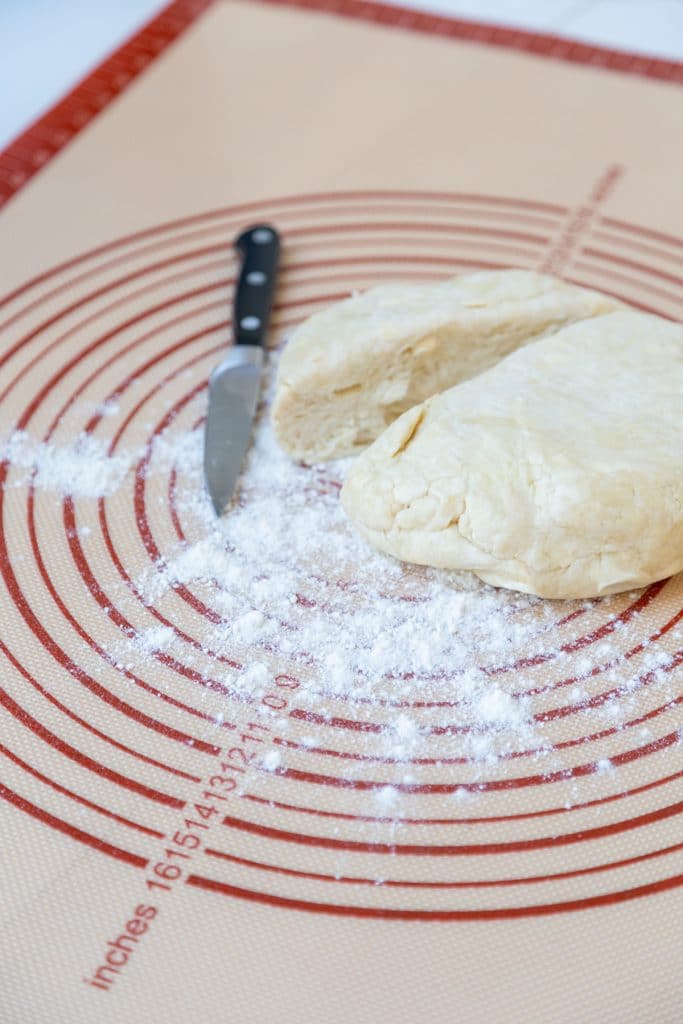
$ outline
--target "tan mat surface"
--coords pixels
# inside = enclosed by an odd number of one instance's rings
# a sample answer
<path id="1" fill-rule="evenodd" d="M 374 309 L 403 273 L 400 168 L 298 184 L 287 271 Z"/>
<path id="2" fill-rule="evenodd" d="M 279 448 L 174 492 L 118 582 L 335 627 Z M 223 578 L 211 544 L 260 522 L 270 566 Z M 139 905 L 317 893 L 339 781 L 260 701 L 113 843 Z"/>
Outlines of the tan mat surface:
<path id="1" fill-rule="evenodd" d="M 0 835 L 0 1016 L 4 1024 L 235 1022 L 679 1022 L 683 854 L 682 577 L 601 602 L 548 604 L 464 590 L 461 617 L 442 660 L 419 669 L 393 637 L 341 684 L 330 649 L 348 653 L 373 586 L 389 623 L 424 623 L 428 578 L 409 569 L 377 582 L 349 539 L 341 558 L 319 542 L 315 516 L 335 524 L 335 473 L 282 467 L 268 442 L 265 410 L 252 484 L 221 548 L 206 517 L 196 460 L 209 372 L 228 341 L 234 234 L 251 221 L 270 220 L 281 229 L 285 253 L 271 340 L 324 303 L 381 280 L 418 280 L 501 266 L 543 268 L 676 319 L 682 312 L 681 68 L 532 36 L 351 3 L 341 11 L 221 0 L 175 5 L 0 159 L 0 419 L 2 429 Z M 464 680 L 475 668 L 501 695 L 524 694 L 525 730 L 509 732 L 468 720 Z M 269 640 L 246 608 L 237 630 L 229 616 L 264 581 Z M 236 533 L 254 507 L 264 549 Z M 266 513 L 275 506 L 293 531 L 280 537 Z M 304 524 L 313 522 L 310 560 L 301 557 Z M 216 564 L 214 580 L 188 554 Z"/>

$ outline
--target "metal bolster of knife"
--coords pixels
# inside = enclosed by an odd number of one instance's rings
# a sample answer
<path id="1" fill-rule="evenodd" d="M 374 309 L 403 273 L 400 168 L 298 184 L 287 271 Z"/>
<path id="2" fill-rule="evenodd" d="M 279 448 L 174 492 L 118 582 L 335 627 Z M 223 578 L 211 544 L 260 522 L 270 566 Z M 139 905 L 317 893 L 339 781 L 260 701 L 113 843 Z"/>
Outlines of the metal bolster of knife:
<path id="1" fill-rule="evenodd" d="M 243 343 L 230 348 L 224 360 L 214 368 L 209 378 L 210 385 L 215 383 L 217 379 L 225 372 L 231 370 L 236 370 L 241 367 L 254 367 L 261 368 L 264 360 L 264 351 L 261 345 L 249 343 Z"/>

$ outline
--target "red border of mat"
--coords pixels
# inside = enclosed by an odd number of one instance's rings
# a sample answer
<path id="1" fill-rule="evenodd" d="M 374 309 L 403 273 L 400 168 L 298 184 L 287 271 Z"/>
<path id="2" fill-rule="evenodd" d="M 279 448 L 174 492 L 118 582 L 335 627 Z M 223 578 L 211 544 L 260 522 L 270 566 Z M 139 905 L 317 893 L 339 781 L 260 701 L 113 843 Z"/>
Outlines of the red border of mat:
<path id="1" fill-rule="evenodd" d="M 174 0 L 154 18 L 79 83 L 62 99 L 0 153 L 0 209 L 188 28 L 215 0 Z M 378 24 L 518 50 L 539 56 L 683 84 L 683 62 L 671 61 L 599 47 L 552 35 L 453 18 L 364 0 L 251 0 L 256 2 L 295 7 L 370 21 Z"/>

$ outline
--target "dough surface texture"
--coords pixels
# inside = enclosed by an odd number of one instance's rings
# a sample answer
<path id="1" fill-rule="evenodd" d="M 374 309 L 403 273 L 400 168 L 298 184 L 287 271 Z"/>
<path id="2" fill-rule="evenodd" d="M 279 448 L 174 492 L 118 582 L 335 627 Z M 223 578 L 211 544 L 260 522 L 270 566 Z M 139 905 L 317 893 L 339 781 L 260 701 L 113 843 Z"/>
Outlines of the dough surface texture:
<path id="1" fill-rule="evenodd" d="M 282 447 L 294 458 L 314 462 L 356 453 L 373 441 L 401 413 L 434 394 L 485 371 L 521 345 L 557 331 L 564 325 L 621 308 L 615 299 L 531 271 L 505 270 L 465 275 L 446 282 L 426 285 L 395 284 L 377 287 L 313 315 L 297 329 L 285 349 L 279 364 L 272 415 L 275 432 Z"/>
<path id="2" fill-rule="evenodd" d="M 402 560 L 438 567 L 469 570 L 488 583 L 550 598 L 587 598 L 640 587 L 683 570 L 683 326 L 655 316 L 633 312 L 617 312 L 569 326 L 553 336 L 520 349 L 481 376 L 435 396 L 401 416 L 354 462 L 341 492 L 342 506 L 364 536 L 379 549 Z"/>

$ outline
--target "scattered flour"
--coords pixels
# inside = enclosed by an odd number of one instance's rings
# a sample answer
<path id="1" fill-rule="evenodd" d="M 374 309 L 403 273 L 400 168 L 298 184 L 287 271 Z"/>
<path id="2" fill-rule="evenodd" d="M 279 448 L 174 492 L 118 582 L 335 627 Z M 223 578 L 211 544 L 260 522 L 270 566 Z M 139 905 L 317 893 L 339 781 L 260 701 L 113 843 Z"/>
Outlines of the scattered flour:
<path id="1" fill-rule="evenodd" d="M 257 699 L 268 690 L 277 671 L 301 679 L 296 702 L 309 723 L 296 741 L 308 750 L 324 744 L 315 729 L 337 715 L 382 722 L 370 737 L 376 759 L 406 765 L 399 781 L 410 783 L 409 763 L 434 754 L 433 735 L 439 732 L 438 757 L 465 758 L 487 771 L 500 757 L 531 750 L 541 760 L 552 751 L 551 729 L 534 710 L 534 696 L 540 678 L 524 668 L 498 675 L 496 668 L 551 655 L 560 671 L 570 669 L 576 680 L 562 695 L 599 724 L 620 727 L 636 710 L 638 674 L 649 671 L 655 683 L 667 686 L 670 655 L 654 646 L 642 652 L 638 673 L 624 670 L 624 660 L 609 634 L 577 658 L 554 648 L 558 604 L 489 587 L 471 575 L 403 565 L 375 552 L 356 533 L 343 514 L 338 495 L 349 461 L 309 467 L 292 463 L 277 447 L 263 402 L 236 502 L 219 521 L 203 489 L 202 432 L 169 428 L 147 450 L 149 475 L 177 472 L 176 511 L 188 540 L 169 545 L 158 564 L 150 567 L 134 582 L 149 607 L 173 600 L 176 589 L 187 586 L 217 614 L 194 622 L 194 636 L 200 640 L 201 656 L 193 653 L 171 627 L 156 624 L 123 641 L 115 657 L 127 667 L 164 655 L 216 676 L 216 662 L 220 661 L 220 681 L 235 694 Z M 123 452 L 108 456 L 106 442 L 82 435 L 69 445 L 39 444 L 17 430 L 0 447 L 0 455 L 11 463 L 10 487 L 30 482 L 49 492 L 92 499 L 115 494 L 144 452 Z M 596 673 L 615 693 L 596 707 L 590 706 L 591 682 Z M 377 805 L 389 809 L 400 793 L 388 784 L 374 792 Z M 259 762 L 265 771 L 278 771 L 282 753 L 271 748 Z M 591 610 L 592 602 L 566 602 L 561 614 Z M 603 621 L 619 606 L 619 598 L 602 600 Z M 615 770 L 605 757 L 595 764 L 596 775 Z M 457 802 L 472 798 L 469 788 L 461 786 L 452 795 Z M 275 723 L 285 736 L 292 723 L 284 716 Z M 214 716 L 219 726 L 231 713 L 228 707 Z M 126 590 L 120 600 L 134 600 Z"/>
<path id="2" fill-rule="evenodd" d="M 279 751 L 272 749 L 265 754 L 261 760 L 261 765 L 265 771 L 275 771 L 280 766 L 281 758 Z"/>
<path id="3" fill-rule="evenodd" d="M 521 745 L 542 749 L 544 741 L 533 724 L 529 700 L 506 691 L 481 668 L 481 663 L 504 664 L 524 651 L 547 648 L 545 634 L 557 614 L 537 599 L 491 589 L 468 575 L 404 566 L 373 551 L 354 531 L 342 511 L 337 496 L 346 463 L 309 467 L 293 464 L 276 446 L 265 411 L 261 414 L 236 503 L 217 521 L 202 488 L 202 432 L 184 435 L 176 448 L 182 478 L 177 491 L 177 512 L 192 540 L 169 551 L 136 582 L 146 601 L 155 606 L 179 586 L 187 586 L 222 616 L 219 623 L 208 624 L 201 643 L 210 654 L 239 660 L 245 667 L 221 678 L 235 691 L 255 696 L 266 691 L 276 670 L 291 673 L 304 682 L 296 701 L 315 714 L 337 696 L 353 704 L 382 701 L 400 705 L 417 700 L 446 702 L 454 707 L 441 713 L 445 721 L 456 720 L 463 734 L 454 734 L 451 744 L 460 754 L 486 762 Z M 381 743 L 388 757 L 407 760 L 429 743 L 411 711 L 396 709 L 388 719 Z M 172 441 L 162 437 L 154 447 L 148 473 L 167 468 Z"/>
<path id="4" fill-rule="evenodd" d="M 140 453 L 123 452 L 113 456 L 109 456 L 106 442 L 87 435 L 80 435 L 69 445 L 36 442 L 24 431 L 14 431 L 0 446 L 0 459 L 9 462 L 14 470 L 11 486 L 23 486 L 32 479 L 36 487 L 65 496 L 93 498 L 106 497 L 118 490 L 135 461 L 140 457 Z"/>
<path id="5" fill-rule="evenodd" d="M 150 654 L 167 649 L 173 642 L 175 638 L 175 634 L 172 628 L 168 626 L 158 625 L 136 635 L 136 642 L 139 650 L 145 653 Z"/>

